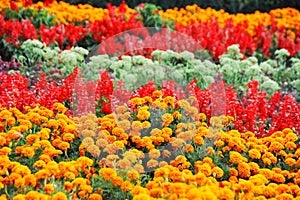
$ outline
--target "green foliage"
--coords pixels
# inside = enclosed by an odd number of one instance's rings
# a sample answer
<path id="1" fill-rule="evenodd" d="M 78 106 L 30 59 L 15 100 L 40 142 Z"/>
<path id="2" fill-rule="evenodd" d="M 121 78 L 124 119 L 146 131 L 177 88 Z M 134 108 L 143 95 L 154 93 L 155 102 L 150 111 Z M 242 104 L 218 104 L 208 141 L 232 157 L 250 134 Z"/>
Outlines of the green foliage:
<path id="1" fill-rule="evenodd" d="M 158 30 L 162 29 L 162 28 L 166 27 L 172 30 L 174 30 L 174 22 L 171 20 L 164 20 L 158 12 L 160 9 L 161 11 L 161 7 L 151 4 L 150 4 L 147 3 L 142 6 L 139 6 L 135 9 L 139 12 L 140 16 L 140 20 L 142 20 L 145 27 L 154 27 Z"/>
<path id="2" fill-rule="evenodd" d="M 9 8 L 4 8 L 1 13 L 7 20 L 10 19 L 15 19 L 19 20 L 26 19 L 31 20 L 32 24 L 37 28 L 40 28 L 43 24 L 47 26 L 48 27 L 54 26 L 56 24 L 55 21 L 55 15 L 51 15 L 46 9 L 36 10 L 29 8 L 24 8 L 20 7 L 19 10 L 19 12 L 17 12 Z"/>

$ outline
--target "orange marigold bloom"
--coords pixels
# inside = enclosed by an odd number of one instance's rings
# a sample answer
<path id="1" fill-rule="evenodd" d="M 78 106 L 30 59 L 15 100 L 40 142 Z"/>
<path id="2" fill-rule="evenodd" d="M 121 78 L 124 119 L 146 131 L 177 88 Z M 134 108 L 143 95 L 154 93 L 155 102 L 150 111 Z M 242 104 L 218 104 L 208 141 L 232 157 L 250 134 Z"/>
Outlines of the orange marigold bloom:
<path id="1" fill-rule="evenodd" d="M 35 152 L 33 148 L 31 147 L 27 147 L 23 148 L 23 149 L 21 153 L 25 156 L 31 158 L 35 155 Z"/>
<path id="2" fill-rule="evenodd" d="M 278 183 L 284 183 L 285 181 L 285 179 L 283 175 L 281 174 L 274 173 L 272 178 L 270 179 Z"/>
<path id="3" fill-rule="evenodd" d="M 273 176 L 274 172 L 272 170 L 265 168 L 261 169 L 260 170 L 259 168 L 258 173 L 264 175 L 269 181 Z"/>
<path id="4" fill-rule="evenodd" d="M 238 172 L 240 177 L 242 178 L 246 178 L 250 177 L 251 173 L 250 170 L 250 166 L 246 163 L 242 162 L 238 164 Z"/>
<path id="5" fill-rule="evenodd" d="M 129 181 L 124 181 L 121 186 L 121 189 L 126 192 L 130 191 L 133 187 L 133 184 Z"/>
<path id="6" fill-rule="evenodd" d="M 283 144 L 280 143 L 275 141 L 276 142 L 272 142 L 269 148 L 269 150 L 270 152 L 279 151 L 283 149 L 284 148 Z"/>
<path id="7" fill-rule="evenodd" d="M 46 194 L 50 195 L 53 191 L 54 193 L 54 186 L 51 184 L 46 184 L 44 187 L 44 192 L 45 190 Z"/>
<path id="8" fill-rule="evenodd" d="M 286 164 L 290 166 L 294 166 L 296 164 L 296 160 L 292 158 L 286 158 L 285 161 Z"/>
<path id="9" fill-rule="evenodd" d="M 96 194 L 95 193 L 91 194 L 88 198 L 88 200 L 102 200 L 102 196 L 100 194 Z"/>
<path id="10" fill-rule="evenodd" d="M 57 193 L 52 196 L 52 200 L 67 200 L 68 199 L 66 195 L 66 194 L 63 193 L 63 192 L 59 192 Z"/>
<path id="11" fill-rule="evenodd" d="M 58 111 L 60 113 L 64 113 L 68 110 L 67 109 L 63 104 L 59 103 L 54 103 L 53 106 L 54 110 Z"/>
<path id="12" fill-rule="evenodd" d="M 150 112 L 144 109 L 139 109 L 137 116 L 137 118 L 141 121 L 143 121 L 149 119 L 150 115 Z"/>
<path id="13" fill-rule="evenodd" d="M 29 174 L 24 177 L 25 185 L 31 185 L 33 187 L 37 186 L 36 185 L 36 179 L 34 175 L 33 174 Z"/>
<path id="14" fill-rule="evenodd" d="M 140 174 L 136 171 L 130 170 L 132 171 L 128 171 L 127 173 L 127 177 L 132 181 L 133 181 L 139 178 L 140 176 Z"/>
<path id="15" fill-rule="evenodd" d="M 114 177 L 118 175 L 117 174 L 115 170 L 110 168 L 101 168 L 99 172 L 100 175 L 106 180 L 110 180 Z"/>
<path id="16" fill-rule="evenodd" d="M 163 124 L 161 125 L 165 126 L 168 126 L 172 123 L 174 119 L 172 115 L 169 113 L 167 113 L 163 115 L 162 118 Z"/>
<path id="17" fill-rule="evenodd" d="M 211 169 L 213 170 L 211 172 L 214 177 L 219 178 L 223 177 L 224 173 L 224 171 L 219 167 L 215 167 Z"/>
<path id="18" fill-rule="evenodd" d="M 251 149 L 248 153 L 249 157 L 253 159 L 260 159 L 261 157 L 261 153 L 256 149 Z"/>
<path id="19" fill-rule="evenodd" d="M 73 189 L 73 184 L 71 182 L 67 181 L 64 183 L 65 190 L 70 191 Z"/>
<path id="20" fill-rule="evenodd" d="M 58 144 L 58 148 L 62 150 L 66 150 L 70 148 L 70 144 L 67 142 L 60 142 L 62 143 Z"/>
<path id="21" fill-rule="evenodd" d="M 150 168 L 154 168 L 158 166 L 158 161 L 153 159 L 150 159 L 147 163 L 147 167 Z"/>

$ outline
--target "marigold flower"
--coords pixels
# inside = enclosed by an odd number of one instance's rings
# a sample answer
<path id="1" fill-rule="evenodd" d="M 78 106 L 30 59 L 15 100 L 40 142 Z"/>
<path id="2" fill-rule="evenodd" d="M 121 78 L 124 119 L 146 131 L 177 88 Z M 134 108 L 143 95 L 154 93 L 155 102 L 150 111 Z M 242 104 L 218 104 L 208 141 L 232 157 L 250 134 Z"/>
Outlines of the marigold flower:
<path id="1" fill-rule="evenodd" d="M 224 173 L 224 171 L 219 167 L 214 167 L 213 169 L 212 167 L 211 173 L 214 177 L 219 178 L 223 177 Z"/>
<path id="2" fill-rule="evenodd" d="M 35 155 L 35 152 L 33 148 L 31 147 L 24 147 L 21 153 L 25 156 L 31 158 Z"/>
<path id="3" fill-rule="evenodd" d="M 53 106 L 54 110 L 58 111 L 60 113 L 64 113 L 68 110 L 67 109 L 63 104 L 59 103 L 54 103 Z"/>
<path id="4" fill-rule="evenodd" d="M 286 164 L 290 166 L 294 166 L 296 164 L 296 160 L 292 158 L 286 158 L 285 161 Z"/>
<path id="5" fill-rule="evenodd" d="M 204 140 L 201 136 L 197 135 L 196 135 L 193 140 L 196 144 L 201 146 L 204 142 Z"/>
<path id="6" fill-rule="evenodd" d="M 50 195 L 53 191 L 54 193 L 54 186 L 51 184 L 46 184 L 44 187 L 44 192 L 45 190 L 46 194 Z"/>
<path id="7" fill-rule="evenodd" d="M 67 142 L 62 142 L 58 144 L 58 148 L 62 150 L 66 150 L 70 148 L 70 144 Z"/>
<path id="8" fill-rule="evenodd" d="M 92 194 L 88 197 L 88 200 L 102 200 L 102 196 L 99 194 L 94 193 Z"/>
<path id="9" fill-rule="evenodd" d="M 68 199 L 66 195 L 66 194 L 63 193 L 63 192 L 59 192 L 57 193 L 52 196 L 52 200 L 67 200 Z"/>
<path id="10" fill-rule="evenodd" d="M 162 125 L 164 126 L 168 126 L 172 123 L 174 119 L 172 115 L 169 113 L 167 113 L 163 115 L 162 118 L 162 122 L 163 120 Z"/>
<path id="11" fill-rule="evenodd" d="M 64 183 L 64 187 L 66 191 L 71 191 L 73 188 L 73 184 L 71 182 L 67 181 Z"/>
<path id="12" fill-rule="evenodd" d="M 160 157 L 160 151 L 156 149 L 151 149 L 153 150 L 150 150 L 148 154 L 151 160 L 152 159 L 156 159 Z"/>
<path id="13" fill-rule="evenodd" d="M 246 163 L 242 162 L 238 164 L 238 172 L 240 177 L 242 178 L 246 178 L 250 177 L 251 173 L 250 170 L 250 166 Z"/>
<path id="14" fill-rule="evenodd" d="M 31 174 L 29 174 L 25 176 L 24 177 L 25 184 L 24 182 L 25 185 L 30 185 L 31 187 L 35 187 L 37 182 L 36 181 L 35 175 Z"/>
<path id="15" fill-rule="evenodd" d="M 117 174 L 115 170 L 110 168 L 101 168 L 99 172 L 99 173 L 106 181 L 109 180 L 113 180 L 111 179 L 115 177 L 116 175 L 117 177 Z"/>
<path id="16" fill-rule="evenodd" d="M 124 147 L 124 143 L 120 141 L 117 141 L 113 142 L 113 144 L 117 149 L 122 150 Z"/>
<path id="17" fill-rule="evenodd" d="M 269 150 L 270 152 L 279 151 L 283 149 L 284 148 L 283 144 L 282 144 L 278 142 L 272 142 L 269 148 Z"/>
<path id="18" fill-rule="evenodd" d="M 269 180 L 273 177 L 274 172 L 269 169 L 263 168 L 264 169 L 260 169 L 259 168 L 258 173 L 263 175 L 264 176 Z"/>
<path id="19" fill-rule="evenodd" d="M 140 175 L 137 171 L 133 170 L 131 170 L 127 172 L 127 177 L 132 181 L 139 179 Z"/>
<path id="20" fill-rule="evenodd" d="M 123 181 L 122 177 L 116 176 L 112 178 L 112 182 L 114 186 L 121 186 L 123 182 Z"/>
<path id="21" fill-rule="evenodd" d="M 260 159 L 261 157 L 261 156 L 260 152 L 256 149 L 253 149 L 249 150 L 248 154 L 250 158 L 255 159 Z"/>
<path id="22" fill-rule="evenodd" d="M 278 183 L 284 183 L 285 182 L 285 178 L 282 174 L 274 173 L 271 179 L 272 180 Z"/>

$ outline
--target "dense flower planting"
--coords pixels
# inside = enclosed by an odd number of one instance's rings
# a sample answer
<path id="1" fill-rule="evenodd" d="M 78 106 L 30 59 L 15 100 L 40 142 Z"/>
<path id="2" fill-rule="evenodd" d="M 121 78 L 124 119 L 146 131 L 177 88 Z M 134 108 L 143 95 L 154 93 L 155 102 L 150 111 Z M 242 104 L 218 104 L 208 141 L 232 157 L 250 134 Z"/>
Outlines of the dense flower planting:
<path id="1" fill-rule="evenodd" d="M 119 7 L 109 6 L 105 9 L 99 9 L 86 5 L 71 6 L 63 2 L 49 1 L 46 5 L 40 2 L 32 5 L 26 9 L 34 9 L 37 11 L 44 8 L 55 16 L 57 24 L 52 27 L 34 27 L 31 21 L 25 19 L 17 21 L 10 19 L 0 18 L 2 30 L 0 30 L 0 38 L 14 45 L 18 45 L 26 39 L 34 39 L 39 36 L 47 45 L 57 42 L 61 48 L 68 48 L 78 44 L 87 48 L 91 45 L 99 42 L 123 31 L 141 27 L 143 22 L 147 26 L 155 26 L 167 20 L 174 20 L 174 29 L 179 32 L 193 37 L 194 39 L 199 40 L 200 48 L 209 50 L 212 56 L 216 59 L 226 51 L 227 47 L 233 44 L 239 44 L 242 52 L 246 55 L 252 55 L 258 52 L 267 57 L 272 56 L 274 49 L 281 48 L 287 49 L 292 56 L 298 54 L 300 50 L 299 27 L 299 11 L 291 8 L 278 9 L 270 11 L 270 13 L 241 14 L 231 15 L 222 11 L 216 11 L 212 9 L 202 9 L 194 5 L 185 7 L 186 9 L 176 9 L 164 11 L 155 10 L 151 13 L 153 17 L 154 23 L 150 24 L 142 17 L 141 12 L 131 9 L 124 3 Z M 26 5 L 23 1 L 13 4 L 16 6 Z M 3 7 L 7 6 L 10 3 L 3 3 Z M 15 22 L 18 26 L 10 26 Z"/>
<path id="2" fill-rule="evenodd" d="M 276 9 L 268 13 L 240 14 L 234 15 L 211 9 L 202 9 L 194 5 L 181 9 L 158 10 L 154 5 L 143 4 L 132 10 L 123 2 L 119 7 L 108 5 L 107 9 L 100 9 L 85 5 L 72 6 L 61 1 L 49 0 L 33 4 L 31 0 L 6 0 L 1 2 L 0 29 L 0 51 L 0 98 L 0 199 L 52 199 L 56 200 L 79 199 L 97 200 L 106 199 L 131 199 L 135 200 L 166 199 L 226 199 L 230 200 L 245 199 L 270 199 L 285 200 L 300 199 L 300 119 L 299 88 L 300 66 L 299 11 L 290 8 Z M 139 28 L 152 25 L 158 30 L 165 28 L 173 34 L 170 46 L 164 44 L 166 32 L 151 33 Z M 125 41 L 109 40 L 112 36 L 131 29 L 139 30 L 137 35 L 123 35 Z M 141 37 L 146 47 L 152 44 L 152 48 L 129 51 L 127 46 L 138 45 Z M 84 60 L 91 49 L 99 43 L 103 44 L 88 63 Z M 175 37 L 176 31 L 193 40 L 187 44 L 185 37 Z"/>

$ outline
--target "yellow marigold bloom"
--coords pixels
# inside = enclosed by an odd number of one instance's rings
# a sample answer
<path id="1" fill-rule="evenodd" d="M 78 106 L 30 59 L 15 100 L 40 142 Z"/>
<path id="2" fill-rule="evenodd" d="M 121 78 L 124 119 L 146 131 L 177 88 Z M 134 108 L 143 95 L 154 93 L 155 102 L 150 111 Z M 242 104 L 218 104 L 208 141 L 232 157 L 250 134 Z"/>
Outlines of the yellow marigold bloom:
<path id="1" fill-rule="evenodd" d="M 117 141 L 113 142 L 114 145 L 117 149 L 122 150 L 124 147 L 124 143 L 120 141 Z"/>
<path id="2" fill-rule="evenodd" d="M 207 146 L 206 151 L 208 155 L 212 155 L 214 152 L 214 151 L 213 147 L 208 147 Z"/>
<path id="3" fill-rule="evenodd" d="M 75 175 L 73 172 L 68 172 L 70 171 L 66 172 L 62 175 L 67 179 L 74 180 L 76 176 Z"/>
<path id="4" fill-rule="evenodd" d="M 139 194 L 133 197 L 133 200 L 151 200 L 151 197 L 147 194 L 142 194 L 144 193 L 140 194 Z"/>
<path id="5" fill-rule="evenodd" d="M 60 113 L 65 113 L 67 109 L 63 104 L 59 103 L 54 103 L 53 106 L 54 110 L 58 111 Z"/>
<path id="6" fill-rule="evenodd" d="M 296 164 L 296 160 L 292 158 L 287 158 L 286 160 L 285 158 L 285 163 L 290 166 L 294 166 Z"/>
<path id="7" fill-rule="evenodd" d="M 66 194 L 63 193 L 63 192 L 59 192 L 57 193 L 52 196 L 52 200 L 67 200 L 68 199 L 66 195 Z"/>
<path id="8" fill-rule="evenodd" d="M 254 185 L 258 186 L 260 185 L 264 185 L 268 183 L 269 181 L 264 175 L 260 174 L 256 174 L 256 175 L 250 177 L 249 179 Z"/>
<path id="9" fill-rule="evenodd" d="M 181 120 L 182 116 L 180 112 L 176 111 L 172 113 L 173 118 L 176 119 Z"/>
<path id="10" fill-rule="evenodd" d="M 176 138 L 172 141 L 171 142 L 172 148 L 175 150 L 179 148 L 184 147 L 182 146 L 186 143 L 185 142 L 184 140 L 179 138 Z"/>
<path id="11" fill-rule="evenodd" d="M 254 162 L 249 162 L 251 163 L 248 163 L 251 169 L 251 173 L 252 171 L 255 175 L 257 173 L 260 168 L 258 164 Z"/>
<path id="12" fill-rule="evenodd" d="M 108 143 L 107 139 L 103 139 L 101 138 L 96 141 L 96 145 L 100 148 L 103 148 L 107 146 L 108 144 Z"/>
<path id="13" fill-rule="evenodd" d="M 153 96 L 158 98 L 161 97 L 162 97 L 162 91 L 158 90 L 154 91 L 152 94 Z"/>
<path id="14" fill-rule="evenodd" d="M 135 98 L 130 99 L 130 105 L 133 107 L 137 107 L 142 105 L 146 102 L 145 101 L 144 99 L 139 97 L 135 97 Z"/>
<path id="15" fill-rule="evenodd" d="M 254 149 L 251 149 L 248 153 L 249 157 L 253 159 L 260 159 L 261 158 L 261 154 L 258 150 Z"/>
<path id="16" fill-rule="evenodd" d="M 144 173 L 145 172 L 144 169 L 143 165 L 139 164 L 135 164 L 133 168 L 135 170 L 140 173 Z"/>
<path id="17" fill-rule="evenodd" d="M 0 156 L 7 155 L 11 153 L 11 148 L 7 147 L 2 147 L 0 150 Z"/>
<path id="18" fill-rule="evenodd" d="M 291 150 L 293 150 L 297 148 L 297 145 L 293 142 L 286 142 L 288 143 L 284 143 L 286 144 L 284 145 L 286 149 Z"/>
<path id="19" fill-rule="evenodd" d="M 206 119 L 206 115 L 203 113 L 199 113 L 199 120 L 201 121 L 205 121 Z"/>
<path id="20" fill-rule="evenodd" d="M 284 183 L 285 182 L 285 178 L 282 174 L 274 173 L 272 178 L 270 179 L 278 183 Z"/>
<path id="21" fill-rule="evenodd" d="M 70 133 L 64 133 L 62 136 L 63 141 L 68 142 L 72 142 L 74 140 L 75 136 L 74 134 Z"/>
<path id="22" fill-rule="evenodd" d="M 141 121 L 149 119 L 150 115 L 150 112 L 146 110 L 140 109 L 138 111 L 137 118 Z"/>
<path id="23" fill-rule="evenodd" d="M 131 163 L 130 160 L 127 159 L 127 158 L 123 158 L 125 159 L 122 159 L 117 162 L 117 166 L 122 169 L 127 169 L 127 170 L 131 167 Z"/>
<path id="24" fill-rule="evenodd" d="M 168 96 L 163 99 L 164 103 L 165 103 L 171 107 L 171 108 L 175 108 L 175 98 L 170 96 Z"/>
<path id="25" fill-rule="evenodd" d="M 169 113 L 167 113 L 163 115 L 162 118 L 163 124 L 161 125 L 165 126 L 169 126 L 170 124 L 171 123 L 172 123 L 174 119 L 172 115 Z"/>
<path id="26" fill-rule="evenodd" d="M 86 147 L 87 147 L 94 144 L 94 140 L 90 137 L 87 137 L 82 140 L 82 144 Z"/>
<path id="27" fill-rule="evenodd" d="M 294 142 L 298 140 L 298 136 L 294 133 L 292 132 L 291 132 L 287 133 L 287 134 L 284 139 L 285 139 L 286 142 Z"/>
<path id="28" fill-rule="evenodd" d="M 194 148 L 191 144 L 187 144 L 183 149 L 183 152 L 188 153 L 194 152 Z"/>

